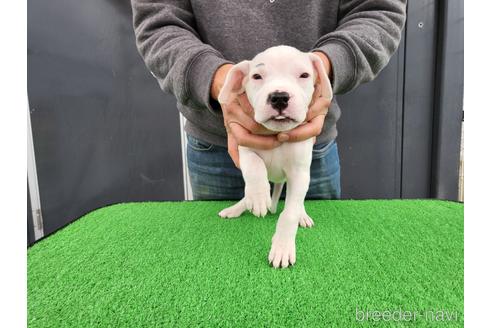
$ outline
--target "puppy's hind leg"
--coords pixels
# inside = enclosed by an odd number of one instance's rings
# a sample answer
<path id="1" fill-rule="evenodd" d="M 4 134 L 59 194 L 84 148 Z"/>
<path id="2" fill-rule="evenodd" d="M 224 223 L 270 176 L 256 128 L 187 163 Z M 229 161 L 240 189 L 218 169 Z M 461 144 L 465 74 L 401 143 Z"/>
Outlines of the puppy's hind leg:
<path id="1" fill-rule="evenodd" d="M 235 218 L 240 216 L 246 209 L 245 201 L 244 198 L 238 202 L 234 205 L 230 207 L 223 209 L 220 213 L 219 211 L 219 216 L 223 218 Z"/>
<path id="2" fill-rule="evenodd" d="M 272 200 L 271 205 L 269 209 L 272 214 L 275 214 L 277 209 L 279 199 L 281 195 L 285 182 L 280 182 L 282 183 L 275 183 L 274 186 L 272 196 Z"/>
<path id="3" fill-rule="evenodd" d="M 314 226 L 314 222 L 310 216 L 306 213 L 305 209 L 303 209 L 303 211 L 300 217 L 299 221 L 299 225 L 304 228 L 310 228 Z"/>

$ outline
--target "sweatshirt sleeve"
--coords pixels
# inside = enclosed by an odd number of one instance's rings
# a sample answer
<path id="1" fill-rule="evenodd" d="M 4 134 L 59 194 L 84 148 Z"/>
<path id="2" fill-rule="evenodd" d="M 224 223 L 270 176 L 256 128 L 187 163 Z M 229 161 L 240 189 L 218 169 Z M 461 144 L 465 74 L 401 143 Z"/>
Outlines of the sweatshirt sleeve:
<path id="1" fill-rule="evenodd" d="M 345 93 L 355 88 L 362 83 L 373 80 L 389 61 L 390 57 L 397 50 L 406 16 L 406 0 L 340 0 L 338 18 L 338 25 L 336 30 L 321 37 L 317 42 L 313 50 L 324 52 L 331 61 L 333 78 L 333 90 L 335 94 Z"/>
<path id="2" fill-rule="evenodd" d="M 131 0 L 133 15 L 133 21 L 137 47 L 146 65 L 153 75 L 157 79 L 162 90 L 174 94 L 178 101 L 184 105 L 194 108 L 207 108 L 213 111 L 210 95 L 210 89 L 214 73 L 222 64 L 229 63 L 217 50 L 201 41 L 196 29 L 192 10 L 189 0 Z"/>

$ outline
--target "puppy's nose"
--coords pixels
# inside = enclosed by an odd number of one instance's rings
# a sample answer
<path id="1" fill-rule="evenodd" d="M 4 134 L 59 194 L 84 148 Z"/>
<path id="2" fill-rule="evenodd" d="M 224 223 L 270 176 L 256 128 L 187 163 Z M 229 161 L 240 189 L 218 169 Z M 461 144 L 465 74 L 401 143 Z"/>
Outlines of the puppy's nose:
<path id="1" fill-rule="evenodd" d="M 288 93 L 286 92 L 282 92 L 276 91 L 269 94 L 267 99 L 267 103 L 271 104 L 272 107 L 280 112 L 288 106 L 288 102 L 290 97 Z"/>

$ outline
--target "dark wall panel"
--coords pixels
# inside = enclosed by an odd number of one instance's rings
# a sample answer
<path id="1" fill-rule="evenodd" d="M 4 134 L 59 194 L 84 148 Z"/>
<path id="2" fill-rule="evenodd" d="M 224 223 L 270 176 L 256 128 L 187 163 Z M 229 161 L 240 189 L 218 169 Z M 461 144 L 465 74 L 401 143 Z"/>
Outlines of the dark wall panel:
<path id="1" fill-rule="evenodd" d="M 436 1 L 413 0 L 408 2 L 406 36 L 404 107 L 403 124 L 402 185 L 401 197 L 406 198 L 425 198 L 430 197 L 432 157 L 432 142 L 434 107 L 434 103 L 436 51 L 436 25 L 437 12 Z"/>
<path id="2" fill-rule="evenodd" d="M 370 83 L 362 85 L 354 91 L 338 98 L 342 111 L 342 115 L 338 125 L 338 136 L 337 140 L 339 147 L 341 167 L 342 197 L 358 199 L 363 198 L 400 198 L 401 152 L 401 132 L 403 65 L 404 43 L 402 42 L 398 52 L 394 55 L 387 67 L 382 71 L 378 78 Z"/>
<path id="3" fill-rule="evenodd" d="M 64 0 L 30 1 L 28 3 L 28 91 L 45 233 L 50 233 L 93 209 L 116 202 L 154 200 L 178 200 L 184 198 L 179 130 L 179 119 L 174 97 L 164 94 L 146 68 L 136 50 L 131 18 L 130 1 Z"/>
<path id="4" fill-rule="evenodd" d="M 458 200 L 459 165 L 461 138 L 461 126 L 463 118 L 463 94 L 464 72 L 464 4 L 462 0 L 452 0 L 440 2 L 439 13 L 438 54 L 436 78 L 440 82 L 435 95 L 436 100 L 435 107 L 434 127 L 432 180 L 431 197 L 454 200 Z"/>

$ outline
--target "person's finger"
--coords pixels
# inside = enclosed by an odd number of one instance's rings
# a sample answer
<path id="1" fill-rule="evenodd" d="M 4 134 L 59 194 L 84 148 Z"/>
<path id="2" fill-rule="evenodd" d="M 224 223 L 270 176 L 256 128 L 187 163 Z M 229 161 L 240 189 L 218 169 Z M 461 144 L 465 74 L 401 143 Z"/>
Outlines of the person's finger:
<path id="1" fill-rule="evenodd" d="M 308 106 L 310 107 L 314 104 L 317 99 L 321 97 L 321 88 L 319 83 L 317 83 L 316 85 L 315 83 L 315 88 L 312 96 L 310 105 Z"/>
<path id="2" fill-rule="evenodd" d="M 251 133 L 261 135 L 268 135 L 277 134 L 277 132 L 269 130 L 262 125 L 258 123 L 253 119 L 247 116 L 246 117 L 244 113 L 236 115 L 232 118 L 225 119 L 226 123 L 226 131 L 230 131 L 231 122 L 240 125 Z"/>
<path id="3" fill-rule="evenodd" d="M 264 136 L 252 134 L 249 131 L 239 124 L 235 122 L 229 122 L 229 128 L 238 145 L 259 149 L 272 149 L 279 146 L 281 143 L 276 136 Z"/>
<path id="4" fill-rule="evenodd" d="M 269 130 L 267 128 L 255 121 L 253 117 L 250 117 L 247 113 L 241 112 L 243 113 L 237 113 L 234 118 L 230 119 L 229 122 L 233 122 L 239 124 L 245 128 L 249 131 L 254 134 L 263 135 L 267 135 L 276 134 L 277 132 Z"/>
<path id="5" fill-rule="evenodd" d="M 242 115 L 238 117 L 239 123 L 247 129 L 254 134 L 267 135 L 276 134 L 276 132 L 269 130 L 265 127 L 254 120 L 254 110 L 247 97 L 245 93 L 242 93 L 237 99 L 239 105 L 245 114 L 246 114 L 247 118 Z"/>
<path id="6" fill-rule="evenodd" d="M 318 136 L 321 132 L 323 127 L 325 117 L 324 115 L 320 115 L 315 117 L 310 121 L 305 124 L 299 126 L 292 130 L 288 132 L 283 132 L 278 134 L 277 137 L 278 140 L 284 142 L 288 141 L 289 142 L 297 142 L 305 140 L 314 137 Z"/>
<path id="7" fill-rule="evenodd" d="M 269 135 L 276 135 L 278 132 L 270 130 L 255 121 L 250 131 L 254 134 L 266 136 Z"/>
<path id="8" fill-rule="evenodd" d="M 254 115 L 254 110 L 247 97 L 246 93 L 242 93 L 244 94 L 239 95 L 237 99 L 237 100 L 239 104 L 246 113 L 251 117 L 255 116 Z"/>
<path id="9" fill-rule="evenodd" d="M 257 124 L 252 117 L 247 114 L 238 101 L 234 101 L 226 105 L 224 109 L 224 119 L 226 124 L 232 121 L 240 124 L 247 129 L 253 128 L 255 123 Z"/>
<path id="10" fill-rule="evenodd" d="M 310 121 L 314 118 L 320 115 L 326 115 L 328 111 L 331 101 L 327 98 L 323 97 L 319 97 L 312 105 L 308 110 L 306 117 L 306 121 Z"/>
<path id="11" fill-rule="evenodd" d="M 237 102 L 233 102 L 227 105 L 224 112 L 224 119 L 226 127 L 226 130 L 228 130 L 230 123 L 235 123 L 239 124 L 252 133 L 262 135 L 269 135 L 276 134 L 276 132 L 269 130 L 262 125 L 255 121 L 254 118 L 248 115 Z"/>
<path id="12" fill-rule="evenodd" d="M 239 170 L 240 168 L 239 153 L 238 149 L 238 145 L 236 141 L 232 135 L 228 134 L 228 152 L 235 165 Z"/>
<path id="13" fill-rule="evenodd" d="M 251 117 L 246 113 L 243 110 L 241 106 L 238 102 L 233 102 L 225 106 L 224 115 L 224 122 L 227 128 L 230 122 L 234 122 L 239 124 L 250 131 L 256 129 L 257 122 Z"/>

